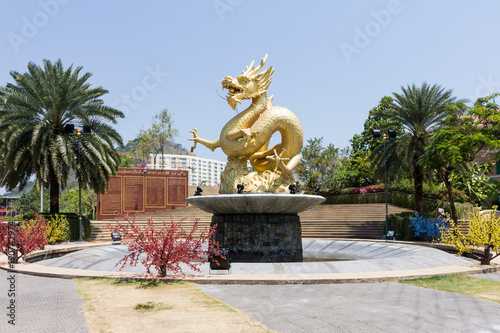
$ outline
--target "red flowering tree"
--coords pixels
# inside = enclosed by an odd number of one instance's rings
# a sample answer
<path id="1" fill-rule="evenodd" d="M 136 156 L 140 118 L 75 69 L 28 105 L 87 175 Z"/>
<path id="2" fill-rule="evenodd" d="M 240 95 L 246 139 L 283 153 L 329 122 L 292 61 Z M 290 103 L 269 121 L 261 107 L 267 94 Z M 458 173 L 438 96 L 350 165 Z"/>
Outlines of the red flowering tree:
<path id="1" fill-rule="evenodd" d="M 127 224 L 123 224 L 117 221 L 117 225 L 107 225 L 107 228 L 113 232 L 118 232 L 122 238 L 124 243 L 128 245 L 129 254 L 125 255 L 116 265 L 121 265 L 120 270 L 127 265 L 134 266 L 139 262 L 145 266 L 148 275 L 152 275 L 150 267 L 154 267 L 161 277 L 167 276 L 169 272 L 184 275 L 180 264 L 183 263 L 195 271 L 201 272 L 198 266 L 202 265 L 205 257 L 216 256 L 220 256 L 218 244 L 214 239 L 215 225 L 202 231 L 200 236 L 195 239 L 195 234 L 198 229 L 198 220 L 196 220 L 192 229 L 186 232 L 182 227 L 182 223 L 185 219 L 178 222 L 174 222 L 172 218 L 170 222 L 163 221 L 161 227 L 155 225 L 153 219 L 148 219 L 146 226 L 142 228 L 136 223 L 135 218 L 128 220 L 128 213 L 123 217 Z M 146 259 L 139 259 L 142 254 L 146 255 Z M 207 248 L 203 249 L 203 244 L 207 244 Z"/>
<path id="2" fill-rule="evenodd" d="M 9 259 L 15 261 L 12 263 L 17 263 L 19 257 L 26 255 L 39 249 L 43 249 L 47 242 L 46 236 L 47 228 L 47 223 L 45 219 L 36 213 L 34 220 L 25 220 L 20 224 L 13 222 L 5 223 L 2 218 L 0 221 L 0 242 L 1 252 L 7 255 Z M 9 256 L 9 251 L 10 253 L 14 252 L 14 256 Z"/>

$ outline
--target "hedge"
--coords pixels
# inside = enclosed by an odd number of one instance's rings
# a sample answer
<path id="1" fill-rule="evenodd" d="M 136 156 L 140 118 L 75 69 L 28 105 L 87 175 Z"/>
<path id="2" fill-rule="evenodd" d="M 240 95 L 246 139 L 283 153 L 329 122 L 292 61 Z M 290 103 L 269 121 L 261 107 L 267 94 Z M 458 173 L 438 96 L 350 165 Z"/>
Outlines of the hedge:
<path id="1" fill-rule="evenodd" d="M 64 216 L 68 220 L 70 232 L 70 240 L 75 241 L 79 240 L 79 216 L 75 213 L 41 213 L 40 215 L 48 220 L 52 218 L 52 216 L 56 214 L 60 216 Z M 89 239 L 92 233 L 90 220 L 84 216 L 82 216 L 82 239 Z M 30 214 L 23 215 L 23 219 L 27 219 L 29 220 L 34 218 L 34 215 Z"/>
<path id="2" fill-rule="evenodd" d="M 379 203 L 385 203 L 385 193 L 381 192 L 380 193 L 360 194 L 347 194 L 332 196 L 328 196 L 323 204 L 356 204 Z M 411 209 L 415 209 L 415 198 L 414 194 L 397 191 L 388 191 L 388 202 L 398 206 Z M 450 213 L 450 205 L 448 201 L 441 201 L 424 197 L 423 200 L 423 212 L 434 212 L 439 208 L 443 208 L 446 212 Z M 455 203 L 455 207 L 459 218 L 468 210 L 473 206 L 468 203 Z"/>
<path id="3" fill-rule="evenodd" d="M 333 196 L 328 196 L 323 204 L 355 204 L 378 203 L 385 203 L 385 195 L 382 191 L 381 193 L 359 194 L 345 194 Z"/>
<path id="4" fill-rule="evenodd" d="M 410 218 L 414 215 L 414 212 L 401 212 L 401 213 L 389 215 L 388 220 L 388 230 L 395 230 L 395 236 L 397 240 L 402 240 L 413 241 L 417 239 L 415 236 L 415 231 L 412 226 L 410 222 Z"/>
<path id="5" fill-rule="evenodd" d="M 388 202 L 398 206 L 411 209 L 415 209 L 415 195 L 413 194 L 397 191 L 389 191 L 388 194 Z M 447 201 L 442 201 L 423 197 L 423 212 L 436 212 L 438 208 L 443 208 L 445 212 L 450 213 L 450 203 Z M 459 218 L 464 215 L 466 211 L 473 207 L 470 203 L 455 203 L 455 208 L 459 217 Z"/>

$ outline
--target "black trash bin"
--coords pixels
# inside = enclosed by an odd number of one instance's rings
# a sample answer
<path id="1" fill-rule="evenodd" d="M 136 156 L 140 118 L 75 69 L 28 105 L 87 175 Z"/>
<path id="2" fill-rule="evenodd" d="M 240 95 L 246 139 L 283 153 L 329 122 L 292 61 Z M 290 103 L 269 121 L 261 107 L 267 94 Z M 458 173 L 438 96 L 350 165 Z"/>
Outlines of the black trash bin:
<path id="1" fill-rule="evenodd" d="M 210 253 L 209 258 L 210 270 L 225 270 L 229 271 L 231 266 L 229 250 L 225 248 L 221 249 L 219 249 L 219 253 L 218 254 Z"/>

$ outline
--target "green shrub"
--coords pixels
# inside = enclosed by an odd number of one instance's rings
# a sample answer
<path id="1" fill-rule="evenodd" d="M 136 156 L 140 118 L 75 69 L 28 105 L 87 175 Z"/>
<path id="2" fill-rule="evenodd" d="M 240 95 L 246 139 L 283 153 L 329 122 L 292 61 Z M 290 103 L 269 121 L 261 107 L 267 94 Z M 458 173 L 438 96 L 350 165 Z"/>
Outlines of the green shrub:
<path id="1" fill-rule="evenodd" d="M 415 209 L 415 196 L 414 194 L 397 191 L 389 191 L 388 196 L 388 202 L 398 206 L 411 209 Z M 436 212 L 439 208 L 443 208 L 446 212 L 450 212 L 450 204 L 448 201 L 436 200 L 424 197 L 423 200 L 423 212 Z M 457 215 L 460 217 L 464 215 L 467 210 L 474 206 L 469 203 L 459 203 L 455 202 L 455 207 L 457 211 Z"/>
<path id="2" fill-rule="evenodd" d="M 69 227 L 69 239 L 73 241 L 75 240 L 79 240 L 79 216 L 75 213 L 56 213 L 58 214 L 50 213 L 41 213 L 40 215 L 46 219 L 50 221 L 52 219 L 57 215 L 63 217 L 68 221 Z M 82 218 L 82 239 L 87 239 L 91 237 L 91 227 L 90 220 L 84 216 Z M 27 214 L 23 216 L 23 219 L 34 219 L 34 214 Z"/>
<path id="3" fill-rule="evenodd" d="M 397 240 L 406 240 L 411 241 L 416 240 L 414 231 L 409 219 L 413 216 L 414 212 L 401 212 L 401 213 L 389 215 L 388 220 L 388 230 L 395 230 L 395 235 Z"/>
<path id="4" fill-rule="evenodd" d="M 343 194 L 332 196 L 326 196 L 326 201 L 322 204 L 356 204 L 379 203 L 385 203 L 385 195 L 384 191 L 379 193 L 355 194 Z M 398 206 L 411 209 L 415 209 L 415 195 L 413 194 L 399 191 L 388 191 L 388 202 Z M 424 197 L 423 200 L 423 212 L 437 212 L 438 208 L 443 208 L 446 212 L 450 213 L 450 203 L 447 201 L 437 200 Z M 459 218 L 462 218 L 467 210 L 471 209 L 473 205 L 469 203 L 457 203 L 456 201 L 455 206 Z"/>
<path id="5" fill-rule="evenodd" d="M 385 203 L 385 195 L 382 191 L 382 193 L 358 194 L 346 194 L 331 196 L 326 197 L 324 204 L 355 204 L 378 203 Z"/>
<path id="6" fill-rule="evenodd" d="M 388 220 L 388 230 L 395 230 L 396 239 L 399 240 L 415 241 L 416 240 L 424 240 L 424 238 L 415 236 L 415 230 L 411 222 L 411 218 L 414 217 L 415 212 L 401 212 L 401 213 L 389 215 Z M 429 218 L 435 218 L 439 215 L 434 212 L 428 212 L 421 214 L 422 217 Z"/>

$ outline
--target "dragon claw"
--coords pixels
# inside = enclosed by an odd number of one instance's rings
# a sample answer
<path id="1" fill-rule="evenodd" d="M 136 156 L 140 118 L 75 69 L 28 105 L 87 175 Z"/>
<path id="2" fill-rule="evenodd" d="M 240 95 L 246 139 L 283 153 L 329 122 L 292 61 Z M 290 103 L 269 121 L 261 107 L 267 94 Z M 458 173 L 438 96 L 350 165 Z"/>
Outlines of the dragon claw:
<path id="1" fill-rule="evenodd" d="M 193 134 L 193 138 L 188 138 L 188 140 L 195 141 L 197 140 L 195 139 L 199 139 L 198 130 L 196 128 L 188 132 Z"/>
<path id="2" fill-rule="evenodd" d="M 245 141 L 244 147 L 246 148 L 247 147 L 249 143 L 254 145 L 256 144 L 256 140 L 255 138 L 258 131 L 257 131 L 253 133 L 248 129 L 243 129 L 240 131 L 242 131 L 244 135 L 238 139 L 236 140 L 239 141 Z"/>
<path id="3" fill-rule="evenodd" d="M 193 141 L 194 141 L 194 144 L 192 148 L 191 149 L 191 153 L 193 153 L 196 148 L 197 143 L 200 138 L 198 134 L 198 130 L 196 128 L 192 130 L 188 133 L 192 133 L 193 134 L 193 138 L 188 138 L 188 140 Z"/>

